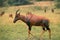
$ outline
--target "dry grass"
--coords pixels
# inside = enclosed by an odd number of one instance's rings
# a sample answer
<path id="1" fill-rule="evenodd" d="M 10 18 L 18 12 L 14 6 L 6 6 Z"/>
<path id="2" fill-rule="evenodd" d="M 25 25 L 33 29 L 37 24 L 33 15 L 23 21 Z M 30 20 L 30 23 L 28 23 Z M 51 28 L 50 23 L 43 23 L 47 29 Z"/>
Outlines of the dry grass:
<path id="1" fill-rule="evenodd" d="M 15 13 L 17 9 L 20 9 L 20 12 L 22 15 L 26 15 L 27 12 L 32 12 L 34 14 L 39 16 L 43 16 L 47 18 L 50 19 L 50 22 L 52 22 L 52 23 L 60 23 L 60 14 L 58 14 L 57 10 L 55 10 L 55 13 L 53 13 L 49 10 L 45 14 L 43 10 L 38 10 L 36 11 L 36 9 L 34 10 L 30 7 L 27 8 L 27 7 L 20 7 L 18 6 L 17 8 L 16 7 L 9 7 L 6 11 L 4 15 L 2 18 L 0 17 L 2 19 L 3 22 L 2 23 L 6 23 L 7 22 L 7 23 L 10 23 L 10 21 L 13 21 L 15 15 Z M 13 14 L 13 18 L 9 18 L 9 14 Z M 9 21 L 9 20 L 11 20 Z"/>
<path id="2" fill-rule="evenodd" d="M 17 21 L 16 25 L 15 23 L 14 25 L 13 21 L 15 14 L 15 13 L 17 9 L 20 9 L 21 14 L 24 15 L 28 12 L 28 11 L 33 13 L 33 14 L 37 15 L 41 16 L 40 15 L 50 19 L 50 25 L 51 23 L 50 27 L 52 31 L 52 40 L 59 40 L 60 38 L 60 30 L 59 32 L 60 28 L 60 14 L 57 14 L 59 12 L 60 13 L 60 12 L 56 10 L 58 10 L 57 8 L 53 14 L 49 9 L 45 14 L 43 10 L 39 10 L 32 7 L 34 6 L 24 7 L 17 6 L 15 7 L 11 7 L 7 8 L 6 12 L 5 13 L 1 18 L 0 16 L 0 33 L 1 37 L 0 35 L 0 40 L 26 40 L 27 38 L 28 33 L 27 35 L 27 29 L 26 24 L 25 24 L 21 21 Z M 38 27 L 33 27 L 32 31 L 33 33 L 34 35 L 35 33 L 35 37 L 31 37 L 33 38 L 30 40 L 38 40 L 39 39 L 39 35 L 42 29 L 41 29 Z M 47 35 L 49 34 L 46 32 L 43 37 L 44 39 L 45 40 L 49 40 Z M 9 15 L 10 13 L 13 14 L 13 18 L 10 18 Z"/>

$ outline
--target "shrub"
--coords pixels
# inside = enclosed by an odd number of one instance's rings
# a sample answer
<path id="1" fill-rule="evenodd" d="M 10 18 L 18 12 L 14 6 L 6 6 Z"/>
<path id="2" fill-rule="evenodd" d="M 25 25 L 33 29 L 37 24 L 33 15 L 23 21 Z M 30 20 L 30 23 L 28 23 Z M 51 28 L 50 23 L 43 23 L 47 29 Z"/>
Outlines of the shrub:
<path id="1" fill-rule="evenodd" d="M 56 8 L 60 8 L 60 3 L 58 3 L 54 6 L 56 6 Z"/>

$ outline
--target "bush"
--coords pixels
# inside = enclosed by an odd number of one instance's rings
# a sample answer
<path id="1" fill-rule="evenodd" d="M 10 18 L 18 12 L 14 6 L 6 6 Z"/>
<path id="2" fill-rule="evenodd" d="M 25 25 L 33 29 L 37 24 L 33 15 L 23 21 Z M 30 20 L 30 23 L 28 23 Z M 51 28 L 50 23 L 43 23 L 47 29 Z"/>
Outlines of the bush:
<path id="1" fill-rule="evenodd" d="M 35 0 L 38 1 L 43 1 L 41 0 Z"/>
<path id="2" fill-rule="evenodd" d="M 32 4 L 32 3 L 26 0 L 16 0 L 14 1 L 8 1 L 8 4 L 11 5 L 17 6 L 21 5 Z"/>
<path id="3" fill-rule="evenodd" d="M 60 2 L 60 0 L 55 0 L 56 2 Z"/>
<path id="4" fill-rule="evenodd" d="M 60 8 L 60 3 L 58 3 L 57 5 L 56 3 L 56 8 Z"/>

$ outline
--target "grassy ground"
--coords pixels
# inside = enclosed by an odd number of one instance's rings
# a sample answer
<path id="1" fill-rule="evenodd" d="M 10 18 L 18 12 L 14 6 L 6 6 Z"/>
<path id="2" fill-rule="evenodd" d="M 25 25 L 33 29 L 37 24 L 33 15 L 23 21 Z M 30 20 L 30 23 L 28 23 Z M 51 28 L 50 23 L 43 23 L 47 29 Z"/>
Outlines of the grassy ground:
<path id="1" fill-rule="evenodd" d="M 39 9 L 41 8 L 34 6 L 30 6 L 32 7 L 8 7 L 7 10 L 5 9 L 6 12 L 5 13 L 1 18 L 0 16 L 0 40 L 27 40 L 28 35 L 27 30 L 28 32 L 28 28 L 26 24 L 21 21 L 17 21 L 14 25 L 13 21 L 15 13 L 16 10 L 20 8 L 20 10 L 21 14 L 25 15 L 28 11 L 33 13 L 33 14 L 45 16 L 45 17 L 50 19 L 50 27 L 52 31 L 52 40 L 60 40 L 60 16 L 59 12 L 60 10 L 56 9 L 55 12 L 56 13 L 52 13 L 49 9 L 46 14 L 45 12 L 44 14 L 44 11 L 42 10 Z M 37 27 L 33 26 L 32 29 L 32 34 L 34 34 L 34 38 L 32 35 L 31 40 L 39 40 L 40 36 L 40 31 L 41 33 L 42 29 L 41 27 Z M 45 40 L 49 40 L 48 36 L 48 32 L 45 32 L 44 36 L 43 34 L 43 39 Z M 12 13 L 13 14 L 13 18 L 9 18 L 9 14 Z"/>

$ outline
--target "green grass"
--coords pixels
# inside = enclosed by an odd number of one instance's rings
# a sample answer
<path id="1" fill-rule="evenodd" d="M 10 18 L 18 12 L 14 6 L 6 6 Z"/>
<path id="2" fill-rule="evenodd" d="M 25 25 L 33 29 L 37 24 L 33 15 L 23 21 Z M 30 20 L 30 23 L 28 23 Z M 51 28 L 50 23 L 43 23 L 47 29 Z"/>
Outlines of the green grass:
<path id="1" fill-rule="evenodd" d="M 16 24 L 4 24 L 4 25 L 2 25 L 0 24 L 0 40 L 24 40 L 27 39 L 28 36 L 28 33 L 27 32 L 28 30 L 27 30 L 28 29 L 24 23 L 21 24 L 21 23 L 16 23 Z M 51 24 L 50 27 L 52 31 L 52 40 L 59 40 L 60 39 L 60 24 L 57 24 L 55 25 L 55 24 Z M 38 40 L 40 36 L 40 33 L 42 29 L 41 29 L 41 27 L 35 27 L 35 26 L 32 27 L 32 34 L 34 34 L 34 36 L 33 35 L 31 40 L 35 39 L 35 40 Z M 45 33 L 43 36 L 44 40 L 49 40 L 49 38 L 48 38 L 48 32 Z M 35 36 L 35 37 L 34 37 Z"/>
<path id="2" fill-rule="evenodd" d="M 17 21 L 14 25 L 13 21 L 14 17 L 13 18 L 13 20 L 11 17 L 10 19 L 8 15 L 11 13 L 13 14 L 13 17 L 15 15 L 15 11 L 20 8 L 21 14 L 25 15 L 28 11 L 32 12 L 33 14 L 40 15 L 44 16 L 50 19 L 50 26 L 52 33 L 52 40 L 60 40 L 60 14 L 56 14 L 58 10 L 55 10 L 55 13 L 52 13 L 52 12 L 48 10 L 47 13 L 45 13 L 41 10 L 39 10 L 39 7 L 36 7 L 36 9 L 33 7 L 26 7 L 28 8 L 24 7 L 11 7 L 7 8 L 5 15 L 4 14 L 1 18 L 0 16 L 0 40 L 27 40 L 28 36 L 28 28 L 26 24 L 21 21 Z M 42 28 L 41 27 L 37 27 L 33 26 L 32 29 L 32 34 L 34 34 L 34 36 L 31 36 L 31 40 L 39 40 L 41 31 L 42 31 Z M 44 36 L 43 34 L 43 39 L 45 40 L 49 40 L 48 33 L 49 32 L 45 32 Z M 32 8 L 33 8 L 33 9 L 32 10 Z"/>

